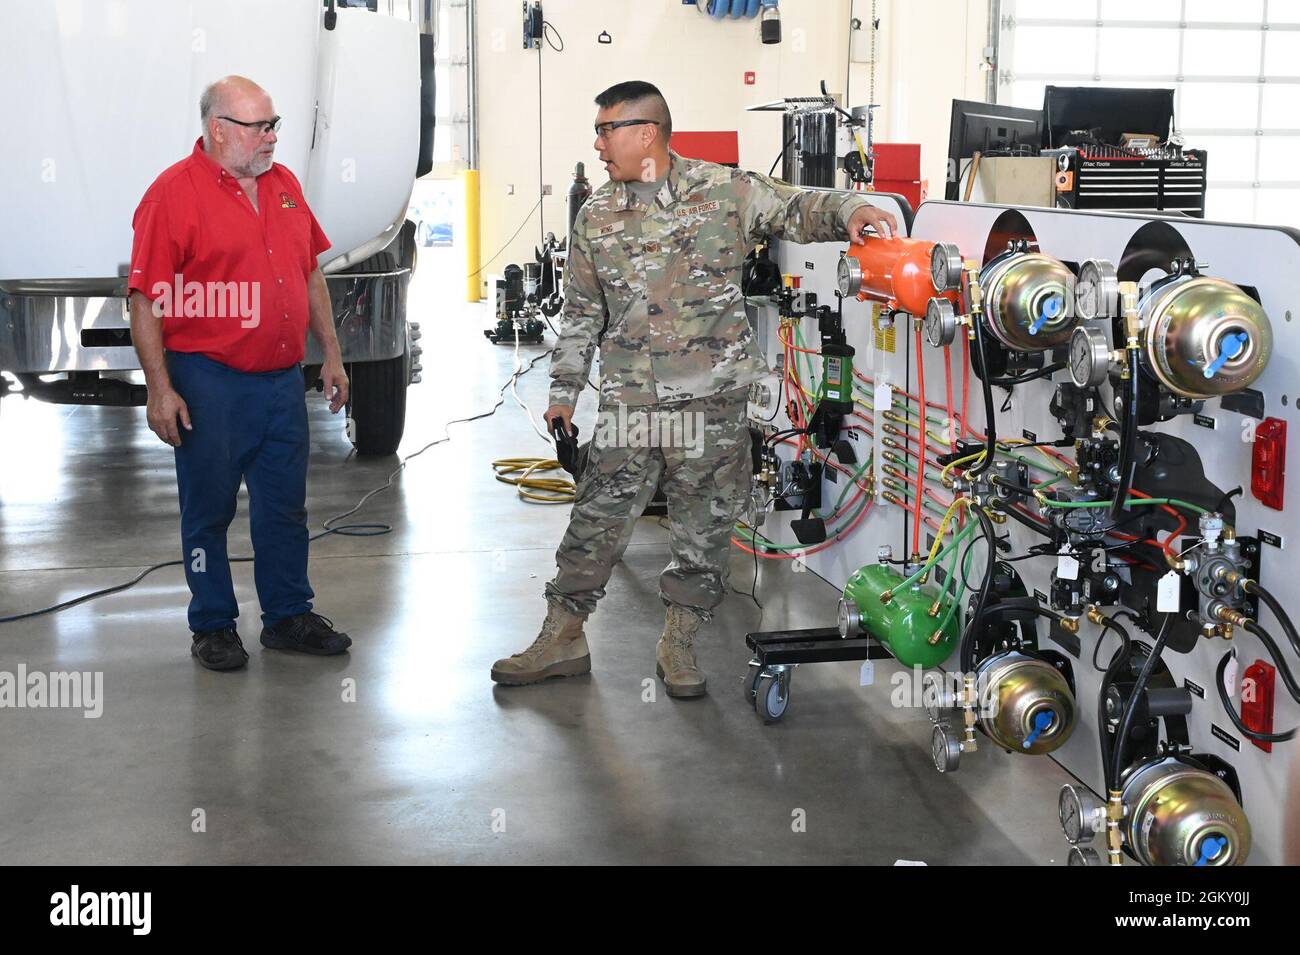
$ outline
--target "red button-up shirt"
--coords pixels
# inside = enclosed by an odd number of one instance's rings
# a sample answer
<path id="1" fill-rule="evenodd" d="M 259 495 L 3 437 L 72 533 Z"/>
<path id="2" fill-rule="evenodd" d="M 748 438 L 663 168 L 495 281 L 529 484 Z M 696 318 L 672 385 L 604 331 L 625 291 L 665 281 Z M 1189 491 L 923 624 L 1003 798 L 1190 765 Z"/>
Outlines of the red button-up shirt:
<path id="1" fill-rule="evenodd" d="M 283 369 L 303 360 L 309 315 L 308 278 L 317 266 L 317 256 L 331 245 L 306 203 L 298 179 L 278 162 L 257 178 L 256 210 L 237 180 L 204 152 L 201 137 L 190 156 L 165 170 L 146 191 L 133 217 L 134 237 L 128 285 L 154 302 L 155 313 L 163 317 L 163 345 L 170 351 L 200 353 L 237 370 L 255 372 Z"/>

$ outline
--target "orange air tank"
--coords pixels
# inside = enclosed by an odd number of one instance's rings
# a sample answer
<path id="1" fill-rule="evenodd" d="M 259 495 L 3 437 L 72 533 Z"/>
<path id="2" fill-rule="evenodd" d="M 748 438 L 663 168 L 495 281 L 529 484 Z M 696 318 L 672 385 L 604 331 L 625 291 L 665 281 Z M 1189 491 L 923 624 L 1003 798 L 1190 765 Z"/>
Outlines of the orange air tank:
<path id="1" fill-rule="evenodd" d="M 840 259 L 837 276 L 840 293 L 845 297 L 856 296 L 859 301 L 872 300 L 887 303 L 890 308 L 905 311 L 918 318 L 924 317 L 929 299 L 938 296 L 950 297 L 945 291 L 954 284 L 952 278 L 954 271 L 959 280 L 961 264 L 959 255 L 952 261 L 956 251 L 951 245 L 898 236 L 887 238 L 867 235 L 863 245 L 850 245 Z M 943 284 L 937 288 L 935 281 L 937 271 Z"/>

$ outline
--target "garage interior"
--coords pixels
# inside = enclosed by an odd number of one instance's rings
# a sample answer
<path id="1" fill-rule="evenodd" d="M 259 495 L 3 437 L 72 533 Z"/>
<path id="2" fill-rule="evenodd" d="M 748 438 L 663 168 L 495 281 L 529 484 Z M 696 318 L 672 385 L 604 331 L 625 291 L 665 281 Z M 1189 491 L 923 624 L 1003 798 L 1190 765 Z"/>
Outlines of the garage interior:
<path id="1" fill-rule="evenodd" d="M 314 389 L 307 499 L 314 608 L 353 638 L 347 653 L 320 657 L 266 651 L 257 642 L 259 604 L 247 560 L 234 563 L 247 667 L 224 674 L 201 668 L 190 655 L 174 452 L 148 429 L 144 407 L 39 396 L 40 381 L 0 344 L 0 862 L 13 865 L 1127 865 L 1300 863 L 1300 765 L 1289 739 L 1300 705 L 1287 689 L 1296 666 L 1284 552 L 1296 510 L 1284 504 L 1285 424 L 1299 400 L 1292 347 L 1300 226 L 1294 106 L 1300 8 L 1244 1 L 1231 13 L 1197 1 L 1059 4 L 1032 0 L 762 0 L 614 4 L 593 0 L 294 1 L 298 19 L 388 17 L 428 39 L 429 169 L 411 179 L 401 237 L 326 275 L 335 308 L 378 271 L 404 272 L 404 424 L 387 453 L 358 453 L 348 412 L 333 415 Z M 557 456 L 546 437 L 550 355 L 565 324 L 562 272 L 576 163 L 599 195 L 605 176 L 591 141 L 600 90 L 627 79 L 655 82 L 673 109 L 674 135 L 723 163 L 841 191 L 896 215 L 900 237 L 925 242 L 922 279 L 929 284 L 931 248 L 956 250 L 953 290 L 934 285 L 911 313 L 900 306 L 901 280 L 882 297 L 866 264 L 847 289 L 836 270 L 855 260 L 849 241 L 771 244 L 776 284 L 744 300 L 773 376 L 749 394 L 757 450 L 782 427 L 811 434 L 790 381 L 824 401 L 827 345 L 848 343 L 859 376 L 833 438 L 857 429 L 863 442 L 843 468 L 831 465 L 830 442 L 801 444 L 793 459 L 818 466 L 815 486 L 778 487 L 764 522 L 739 520 L 735 544 L 766 541 L 759 555 L 734 545 L 726 598 L 695 643 L 709 693 L 699 700 L 671 699 L 656 676 L 655 645 L 664 629 L 658 578 L 670 556 L 666 519 L 645 515 L 587 626 L 591 674 L 510 688 L 488 677 L 536 635 L 569 507 L 528 501 L 497 476 L 500 461 Z M 1046 260 L 1074 293 L 1089 261 L 1153 310 L 1181 283 L 1217 282 L 1246 330 L 1216 347 L 1230 371 L 1250 347 L 1265 353 L 1221 391 L 1195 392 L 1199 380 L 1140 367 L 1165 404 L 1143 421 L 1134 446 L 1200 450 L 1195 498 L 1185 484 L 1157 485 L 1154 451 L 1098 495 L 1056 495 L 1085 487 L 1077 440 L 1122 471 L 1130 360 L 1123 314 L 1088 358 L 1104 367 L 1081 385 L 1071 328 L 1030 360 L 1013 331 L 981 325 L 993 347 L 1010 358 L 996 373 L 961 350 L 983 315 L 961 282 L 998 282 L 1020 255 Z M 984 657 L 1020 652 L 1064 676 L 1069 736 L 1032 756 L 951 699 L 943 718 L 898 697 L 923 688 L 916 671 L 871 630 L 872 611 L 853 604 L 858 568 L 884 567 L 897 578 L 970 558 L 948 551 L 963 494 L 972 500 L 951 547 L 990 535 L 976 513 L 992 513 L 1017 599 L 1038 607 L 997 631 Z M 1171 129 L 1127 128 L 1203 174 L 1196 209 L 1092 197 L 1101 144 L 1089 138 L 1048 156 L 1016 136 L 958 140 L 980 103 L 1006 124 L 1037 110 L 1053 90 L 1169 91 Z M 1123 784 L 1191 786 L 1185 814 L 1134 830 L 1107 851 L 1108 740 L 1115 736 L 1143 660 L 1158 658 L 1153 687 L 1134 705 L 1141 728 Z M 1130 489 L 1169 521 L 1107 539 L 1054 521 L 1055 501 L 1084 510 Z M 860 655 L 763 666 L 752 635 L 789 631 L 873 644 Z M 197 134 L 203 85 L 228 72 L 258 77 L 256 56 L 222 53 L 212 70 L 194 71 L 167 151 L 182 159 Z M 95 675 L 99 710 L 26 701 L 28 674 Z M 900 452 L 931 441 L 935 477 L 859 469 L 893 419 Z M 865 520 L 806 541 L 791 527 L 855 488 L 872 501 Z M 1177 560 L 1223 553 L 1236 589 L 1219 605 Z M 968 472 L 998 428 L 1001 479 L 1025 492 L 1014 508 Z M 0 269 L 0 322 L 21 322 L 23 299 L 57 293 Z M 842 147 L 818 156 L 795 98 L 821 99 Z M 984 543 L 954 579 L 971 578 L 969 605 L 958 602 L 957 629 L 983 621 Z M 1086 550 L 1106 572 L 1123 563 L 1117 598 L 1071 589 Z M 283 143 L 307 157 L 316 144 L 306 100 L 284 110 Z M 1061 387 L 1102 395 L 1082 434 L 1059 415 Z M 247 489 L 229 531 L 230 555 L 251 558 Z M 956 338 L 932 341 L 928 302 L 949 301 Z M 81 293 L 125 329 L 123 289 Z M 1241 673 L 1269 675 L 1267 710 L 1242 694 Z M 600 409 L 589 387 L 576 406 L 581 435 L 591 435 Z M 755 703 L 758 668 L 782 694 L 779 712 Z M 160 167 L 139 170 L 124 201 L 127 219 Z M 1282 436 L 1260 492 L 1259 434 Z M 1106 663 L 1140 644 L 1122 693 Z M 1161 855 L 1162 824 L 1178 829 L 1186 856 Z M 950 593 L 946 575 L 920 581 L 927 602 Z M 96 367 L 142 386 L 128 359 Z M 1215 692 L 1229 652 L 1231 712 Z M 1066 721 L 1053 709 L 1023 746 Z M 1228 51 L 1240 66 L 1219 67 L 1197 51 Z M 958 646 L 931 672 L 961 673 Z M 944 420 L 915 427 L 918 401 Z M 1124 796 L 1130 823 L 1147 803 Z"/>

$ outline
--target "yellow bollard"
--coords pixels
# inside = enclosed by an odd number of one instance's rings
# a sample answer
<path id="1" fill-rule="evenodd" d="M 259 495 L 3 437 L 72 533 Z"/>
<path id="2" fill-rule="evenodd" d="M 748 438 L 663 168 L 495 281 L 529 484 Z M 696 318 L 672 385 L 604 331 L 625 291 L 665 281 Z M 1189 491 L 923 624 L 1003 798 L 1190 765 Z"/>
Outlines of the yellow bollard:
<path id="1" fill-rule="evenodd" d="M 480 264 L 480 218 L 479 171 L 474 169 L 467 169 L 460 172 L 464 188 L 465 230 L 465 254 L 467 278 L 466 302 L 477 302 L 481 300 L 482 270 Z"/>

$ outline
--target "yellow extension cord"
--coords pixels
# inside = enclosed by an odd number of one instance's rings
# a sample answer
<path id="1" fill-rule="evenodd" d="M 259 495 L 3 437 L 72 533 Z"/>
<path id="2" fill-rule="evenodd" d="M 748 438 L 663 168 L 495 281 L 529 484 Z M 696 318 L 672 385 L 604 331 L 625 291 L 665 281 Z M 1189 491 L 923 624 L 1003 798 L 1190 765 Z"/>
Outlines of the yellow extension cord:
<path id="1" fill-rule="evenodd" d="M 534 477 L 535 473 L 562 469 L 562 465 L 556 459 L 529 457 L 502 458 L 491 463 L 498 481 L 516 486 L 519 497 L 527 502 L 542 504 L 566 504 L 575 501 L 576 484 L 570 478 Z"/>

